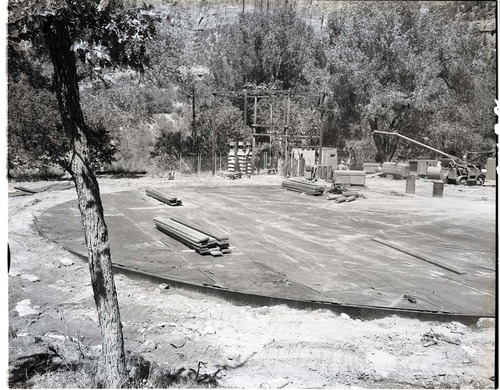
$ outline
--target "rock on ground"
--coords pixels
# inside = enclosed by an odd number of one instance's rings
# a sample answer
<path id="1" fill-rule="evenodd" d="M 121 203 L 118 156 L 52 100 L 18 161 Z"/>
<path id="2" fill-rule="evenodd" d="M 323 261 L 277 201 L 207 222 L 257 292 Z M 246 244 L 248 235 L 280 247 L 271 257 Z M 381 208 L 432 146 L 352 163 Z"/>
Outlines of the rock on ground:
<path id="1" fill-rule="evenodd" d="M 64 266 L 70 266 L 74 264 L 74 261 L 72 259 L 66 258 L 64 258 L 60 260 L 60 263 Z"/>
<path id="2" fill-rule="evenodd" d="M 40 313 L 36 310 L 31 307 L 30 308 L 31 303 L 30 299 L 26 299 L 17 303 L 15 309 L 21 317 L 27 316 L 31 316 L 33 315 L 38 316 Z"/>
<path id="3" fill-rule="evenodd" d="M 22 273 L 21 278 L 32 282 L 36 282 L 40 281 L 40 278 L 38 276 L 31 274 L 23 274 Z"/>

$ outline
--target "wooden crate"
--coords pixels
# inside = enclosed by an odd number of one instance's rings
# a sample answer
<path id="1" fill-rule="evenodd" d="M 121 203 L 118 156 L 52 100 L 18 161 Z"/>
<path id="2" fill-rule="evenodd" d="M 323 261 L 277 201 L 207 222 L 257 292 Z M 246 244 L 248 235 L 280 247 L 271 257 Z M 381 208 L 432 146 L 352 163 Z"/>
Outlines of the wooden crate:
<path id="1" fill-rule="evenodd" d="M 379 163 L 363 163 L 363 171 L 367 173 L 373 173 L 380 172 L 381 168 Z"/>
<path id="2" fill-rule="evenodd" d="M 365 186 L 366 172 L 362 171 L 344 170 L 335 170 L 333 173 L 334 182 L 337 184 L 352 185 Z"/>
<path id="3" fill-rule="evenodd" d="M 383 173 L 392 175 L 397 178 L 406 178 L 410 176 L 410 164 L 404 163 L 384 162 L 382 165 L 382 171 Z"/>

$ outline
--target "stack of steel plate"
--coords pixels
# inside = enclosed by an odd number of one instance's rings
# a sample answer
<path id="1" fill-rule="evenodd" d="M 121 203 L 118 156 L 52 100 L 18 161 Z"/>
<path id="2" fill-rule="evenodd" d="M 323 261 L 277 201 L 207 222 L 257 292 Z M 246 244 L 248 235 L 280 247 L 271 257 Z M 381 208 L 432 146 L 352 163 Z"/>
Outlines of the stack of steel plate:
<path id="1" fill-rule="evenodd" d="M 146 191 L 146 195 L 147 195 L 156 199 L 171 206 L 178 206 L 182 205 L 182 201 L 179 198 L 168 195 L 153 189 L 147 187 Z"/>
<path id="2" fill-rule="evenodd" d="M 229 247 L 229 238 L 215 236 L 205 231 L 195 227 L 190 223 L 172 219 L 163 219 L 155 218 L 154 222 L 157 228 L 161 231 L 199 253 L 200 254 L 210 254 L 213 256 L 221 256 L 224 254 L 231 253 L 231 249 Z"/>
<path id="3" fill-rule="evenodd" d="M 282 182 L 282 187 L 288 190 L 304 193 L 310 195 L 316 196 L 318 195 L 322 195 L 324 191 L 324 187 L 310 182 L 305 180 L 295 179 L 287 179 Z"/>

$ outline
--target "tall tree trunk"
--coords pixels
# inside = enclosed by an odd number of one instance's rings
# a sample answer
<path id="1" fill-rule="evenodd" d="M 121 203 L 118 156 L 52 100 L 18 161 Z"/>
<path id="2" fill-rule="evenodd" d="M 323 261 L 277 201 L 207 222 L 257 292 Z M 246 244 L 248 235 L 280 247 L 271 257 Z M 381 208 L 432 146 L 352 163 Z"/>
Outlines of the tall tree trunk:
<path id="1" fill-rule="evenodd" d="M 80 211 L 84 227 L 92 285 L 97 309 L 102 338 L 102 352 L 97 377 L 98 385 L 111 388 L 123 387 L 127 380 L 127 375 L 119 308 L 113 275 L 107 227 L 105 223 L 98 182 L 88 162 L 87 129 L 80 103 L 75 56 L 71 49 L 72 44 L 67 26 L 63 20 L 48 20 L 43 27 L 44 38 L 49 50 L 54 70 L 54 78 L 57 96 L 64 129 L 71 141 L 72 149 L 68 169 L 75 183 Z"/>

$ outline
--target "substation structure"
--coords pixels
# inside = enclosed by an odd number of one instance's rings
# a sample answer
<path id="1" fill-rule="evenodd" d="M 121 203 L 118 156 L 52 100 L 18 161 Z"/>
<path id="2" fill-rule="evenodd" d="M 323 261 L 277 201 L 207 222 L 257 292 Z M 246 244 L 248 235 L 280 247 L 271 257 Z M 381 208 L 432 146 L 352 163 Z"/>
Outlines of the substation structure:
<path id="1" fill-rule="evenodd" d="M 254 161 L 256 145 L 264 139 L 268 139 L 270 144 L 277 144 L 281 155 L 279 159 L 275 159 L 275 163 L 268 164 L 267 155 L 265 156 L 264 169 L 270 172 L 276 173 L 281 172 L 285 177 L 290 175 L 299 176 L 304 176 L 304 168 L 306 164 L 310 166 L 323 164 L 330 166 L 331 170 L 335 169 L 337 160 L 337 150 L 329 147 L 324 157 L 323 136 L 324 127 L 323 118 L 325 110 L 324 105 L 326 94 L 309 94 L 287 90 L 240 90 L 238 91 L 217 91 L 212 94 L 219 97 L 243 98 L 243 120 L 245 128 L 243 132 L 243 140 L 234 140 L 230 142 L 230 150 L 228 160 L 228 172 L 233 173 L 239 171 L 245 174 L 254 174 L 256 169 Z M 311 134 L 300 134 L 291 125 L 291 100 L 295 97 L 316 100 L 316 122 L 314 126 L 315 132 Z M 269 107 L 269 116 L 265 119 L 259 114 L 259 103 L 276 97 L 281 100 L 280 104 L 284 108 L 283 115 L 276 115 L 271 101 Z M 253 113 L 250 126 L 248 126 L 249 103 L 253 103 Z M 304 150 L 312 150 L 312 156 L 309 152 L 306 160 L 302 155 Z M 297 144 L 296 140 L 308 140 L 307 145 Z M 211 150 L 215 156 L 215 141 Z M 247 131 L 247 126 L 252 129 L 251 134 Z M 215 174 L 215 167 L 213 167 L 211 172 Z M 215 133 L 211 136 L 215 139 Z M 292 166 L 292 161 L 296 162 Z"/>

